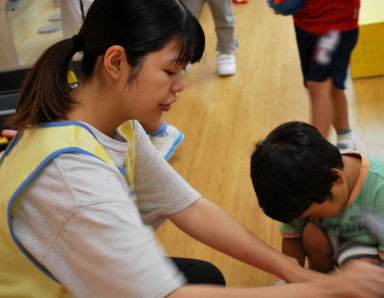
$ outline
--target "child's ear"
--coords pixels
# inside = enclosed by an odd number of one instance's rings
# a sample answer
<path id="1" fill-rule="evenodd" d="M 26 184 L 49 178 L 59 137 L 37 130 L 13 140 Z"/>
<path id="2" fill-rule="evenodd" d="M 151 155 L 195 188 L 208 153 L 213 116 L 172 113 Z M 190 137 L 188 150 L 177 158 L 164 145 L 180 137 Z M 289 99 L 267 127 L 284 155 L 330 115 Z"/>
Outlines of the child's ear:
<path id="1" fill-rule="evenodd" d="M 111 78 L 115 80 L 119 80 L 122 76 L 122 72 L 128 65 L 124 48 L 118 45 L 114 45 L 110 47 L 109 47 L 105 53 L 103 59 L 103 64 L 106 71 L 110 76 Z"/>
<path id="2" fill-rule="evenodd" d="M 332 171 L 338 175 L 338 177 L 336 181 L 333 183 L 340 185 L 344 183 L 345 182 L 345 178 L 343 172 L 336 168 L 332 169 Z"/>

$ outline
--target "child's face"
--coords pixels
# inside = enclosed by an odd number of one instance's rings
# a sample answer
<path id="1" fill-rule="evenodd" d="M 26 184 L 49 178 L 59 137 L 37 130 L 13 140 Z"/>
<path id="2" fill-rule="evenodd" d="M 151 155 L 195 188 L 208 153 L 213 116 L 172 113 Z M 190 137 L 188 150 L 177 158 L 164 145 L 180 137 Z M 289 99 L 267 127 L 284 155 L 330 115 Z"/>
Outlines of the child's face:
<path id="1" fill-rule="evenodd" d="M 349 194 L 348 185 L 343 174 L 339 171 L 339 178 L 334 184 L 331 190 L 332 198 L 327 198 L 325 202 L 321 203 L 312 203 L 308 209 L 304 211 L 304 213 L 297 219 L 304 219 L 308 218 L 315 219 L 321 219 L 330 218 L 335 216 L 341 212 L 346 206 L 349 199 Z"/>
<path id="2" fill-rule="evenodd" d="M 342 211 L 342 206 L 338 205 L 334 203 L 333 198 L 332 199 L 328 198 L 326 201 L 320 204 L 318 203 L 312 203 L 310 206 L 298 219 L 305 219 L 309 218 L 314 219 L 321 219 L 330 218 L 335 216 L 340 212 Z"/>

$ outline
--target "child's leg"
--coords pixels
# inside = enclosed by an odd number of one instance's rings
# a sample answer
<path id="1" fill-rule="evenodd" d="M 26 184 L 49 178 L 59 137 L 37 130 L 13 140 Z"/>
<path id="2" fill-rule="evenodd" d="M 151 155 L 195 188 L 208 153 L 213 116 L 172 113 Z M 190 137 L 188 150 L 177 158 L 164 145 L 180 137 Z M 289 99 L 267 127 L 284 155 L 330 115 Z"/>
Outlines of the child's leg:
<path id="1" fill-rule="evenodd" d="M 334 114 L 334 110 L 332 94 L 332 82 L 331 78 L 330 78 L 322 82 L 311 81 L 307 81 L 306 84 L 309 92 L 311 103 L 311 122 L 319 131 L 323 137 L 327 138 L 329 133 L 330 128 L 333 120 Z"/>
<path id="2" fill-rule="evenodd" d="M 308 258 L 309 264 L 310 269 L 322 272 L 328 272 L 332 270 L 334 266 L 334 263 L 331 258 L 332 252 L 327 236 L 324 233 L 316 224 L 310 222 L 305 226 L 302 237 L 303 246 Z"/>
<path id="3" fill-rule="evenodd" d="M 200 18 L 203 6 L 204 6 L 205 0 L 183 0 L 183 1 L 187 7 L 197 20 Z"/>
<path id="4" fill-rule="evenodd" d="M 333 121 L 333 125 L 336 130 L 337 131 L 341 131 L 346 130 L 350 127 L 349 126 L 348 107 L 345 93 L 343 89 L 340 89 L 333 86 L 332 89 L 333 108 L 335 112 L 334 118 Z"/>
<path id="5" fill-rule="evenodd" d="M 333 104 L 334 114 L 333 125 L 337 133 L 337 147 L 340 149 L 355 149 L 355 141 L 352 134 L 352 131 L 349 124 L 348 109 L 347 101 L 346 96 L 344 90 L 333 86 L 332 91 Z"/>
<path id="6" fill-rule="evenodd" d="M 235 37 L 234 33 L 235 29 L 234 16 L 232 10 L 232 0 L 207 0 L 209 6 L 214 20 L 216 34 L 217 36 L 217 51 L 219 51 L 219 54 L 217 58 L 217 71 L 220 76 L 225 76 L 232 75 L 236 73 L 236 57 L 231 53 L 238 49 L 238 41 Z"/>
<path id="7" fill-rule="evenodd" d="M 235 23 L 234 16 L 232 10 L 232 0 L 207 0 L 209 6 L 214 20 L 215 25 L 215 29 L 217 37 L 217 50 L 221 53 L 230 53 L 238 49 L 238 41 L 235 37 L 234 30 L 235 32 Z"/>
<path id="8" fill-rule="evenodd" d="M 331 72 L 328 66 L 319 65 L 315 60 L 314 55 L 318 41 L 318 37 L 295 26 L 296 37 L 299 53 L 302 72 L 305 85 L 309 92 L 311 103 L 311 122 L 326 139 L 327 137 L 332 123 L 333 117 L 332 90 Z"/>
<path id="9" fill-rule="evenodd" d="M 332 72 L 333 84 L 332 92 L 334 105 L 334 114 L 333 125 L 337 133 L 337 147 L 340 149 L 355 149 L 355 142 L 353 138 L 348 117 L 348 110 L 347 99 L 344 92 L 345 85 L 351 53 L 357 41 L 358 35 L 358 29 L 349 31 L 341 32 L 339 45 L 335 51 L 332 66 L 333 74 Z"/>

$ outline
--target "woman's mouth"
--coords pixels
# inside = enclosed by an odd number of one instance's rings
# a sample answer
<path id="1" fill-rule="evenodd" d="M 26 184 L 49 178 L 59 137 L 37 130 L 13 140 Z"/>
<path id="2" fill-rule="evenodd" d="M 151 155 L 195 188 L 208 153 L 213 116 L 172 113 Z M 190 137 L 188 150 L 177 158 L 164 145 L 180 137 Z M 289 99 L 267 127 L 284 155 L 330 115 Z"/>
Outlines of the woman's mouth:
<path id="1" fill-rule="evenodd" d="M 171 104 L 160 104 L 161 109 L 165 112 L 169 111 L 171 108 Z"/>

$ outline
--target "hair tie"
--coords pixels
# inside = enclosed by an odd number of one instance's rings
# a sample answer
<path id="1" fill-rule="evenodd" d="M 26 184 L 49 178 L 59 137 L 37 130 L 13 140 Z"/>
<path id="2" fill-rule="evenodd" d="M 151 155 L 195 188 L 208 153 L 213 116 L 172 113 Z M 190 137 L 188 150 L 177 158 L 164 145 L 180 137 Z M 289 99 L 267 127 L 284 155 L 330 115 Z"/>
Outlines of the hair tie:
<path id="1" fill-rule="evenodd" d="M 73 34 L 72 40 L 75 52 L 81 51 L 82 49 L 82 43 L 79 37 L 75 34 L 74 36 Z"/>

